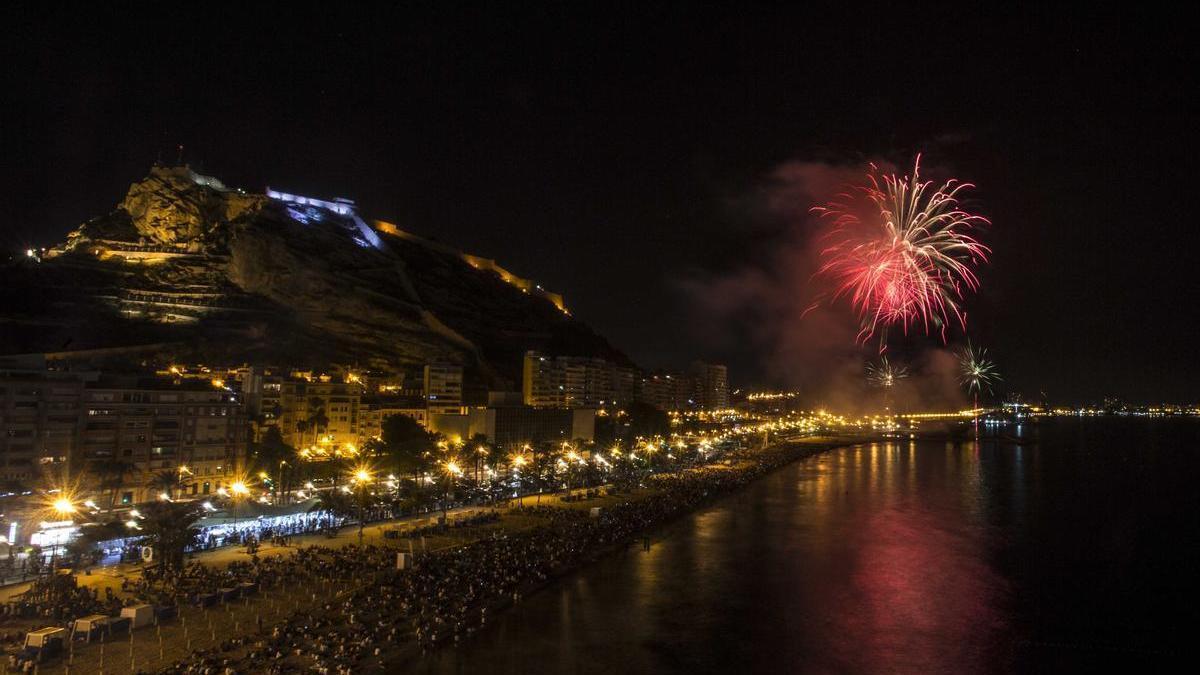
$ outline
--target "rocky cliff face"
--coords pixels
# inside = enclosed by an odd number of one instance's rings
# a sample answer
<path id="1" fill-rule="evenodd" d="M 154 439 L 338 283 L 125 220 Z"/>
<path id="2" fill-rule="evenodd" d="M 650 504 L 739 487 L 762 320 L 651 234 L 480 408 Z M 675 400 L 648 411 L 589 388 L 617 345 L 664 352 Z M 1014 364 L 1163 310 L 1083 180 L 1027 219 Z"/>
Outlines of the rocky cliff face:
<path id="1" fill-rule="evenodd" d="M 191 249 L 195 251 L 224 243 L 225 230 L 232 225 L 253 218 L 269 201 L 265 196 L 248 194 L 226 188 L 218 179 L 197 174 L 187 167 L 167 167 L 155 166 L 145 179 L 133 184 L 115 211 L 87 222 L 69 235 L 65 248 L 72 249 L 82 244 L 108 240 L 149 245 L 157 244 Z"/>
<path id="2" fill-rule="evenodd" d="M 267 201 L 262 195 L 247 195 L 227 188 L 215 179 L 197 174 L 185 167 L 154 167 L 147 178 L 131 186 L 119 209 L 128 214 L 138 234 L 153 242 L 167 244 L 185 244 L 212 237 L 221 228 L 259 211 Z"/>
<path id="3" fill-rule="evenodd" d="M 15 328 L 0 339 L 0 353 L 59 352 L 103 349 L 138 358 L 174 358 L 211 362 L 247 361 L 319 367 L 339 363 L 390 369 L 438 361 L 460 362 L 498 385 L 519 383 L 521 353 L 530 348 L 628 361 L 600 336 L 547 301 L 508 284 L 494 272 L 475 268 L 454 252 L 407 237 L 381 235 L 381 246 L 366 240 L 350 214 L 334 212 L 327 205 L 290 203 L 227 188 L 218 181 L 182 167 L 155 167 L 147 178 L 133 185 L 115 211 L 82 224 L 41 264 L 23 261 L 2 271 L 4 321 Z"/>

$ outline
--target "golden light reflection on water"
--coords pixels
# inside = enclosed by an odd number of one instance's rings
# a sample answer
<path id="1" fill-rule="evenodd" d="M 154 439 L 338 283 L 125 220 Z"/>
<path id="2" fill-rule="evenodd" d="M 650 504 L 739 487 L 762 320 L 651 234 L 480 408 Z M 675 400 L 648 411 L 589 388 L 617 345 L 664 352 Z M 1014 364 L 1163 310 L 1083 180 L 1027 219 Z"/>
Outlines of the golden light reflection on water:
<path id="1" fill-rule="evenodd" d="M 573 667 L 590 672 L 683 672 L 692 660 L 733 672 L 922 672 L 922 666 L 937 662 L 942 673 L 986 671 L 994 654 L 980 646 L 1003 643 L 996 635 L 1005 584 L 990 567 L 980 530 L 975 526 L 981 482 L 980 458 L 973 444 L 920 445 L 902 441 L 855 446 L 820 455 L 782 470 L 717 503 L 654 533 L 647 551 L 639 537 L 627 549 L 563 585 L 553 603 L 531 597 L 515 619 L 500 619 L 511 632 L 489 640 L 486 651 L 523 662 L 526 654 L 548 666 Z M 496 661 L 464 651 L 439 672 L 468 672 L 461 667 L 495 665 Z"/>

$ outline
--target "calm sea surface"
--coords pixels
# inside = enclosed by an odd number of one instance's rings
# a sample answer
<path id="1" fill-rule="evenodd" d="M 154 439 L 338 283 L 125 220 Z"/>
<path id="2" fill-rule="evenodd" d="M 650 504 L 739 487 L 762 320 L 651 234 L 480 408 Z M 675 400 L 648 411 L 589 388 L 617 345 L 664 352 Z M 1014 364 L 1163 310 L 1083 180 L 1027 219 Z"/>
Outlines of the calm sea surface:
<path id="1" fill-rule="evenodd" d="M 1098 671 L 1118 667 L 1158 669 L 1195 653 L 1200 637 L 1200 427 L 1198 420 L 1056 420 L 1021 430 L 1037 444 L 910 442 L 859 446 L 831 452 L 787 467 L 721 502 L 656 532 L 650 552 L 635 545 L 527 598 L 464 643 L 429 656 L 414 668 L 427 673 L 542 672 L 588 673 L 809 672 L 813 673 Z"/>

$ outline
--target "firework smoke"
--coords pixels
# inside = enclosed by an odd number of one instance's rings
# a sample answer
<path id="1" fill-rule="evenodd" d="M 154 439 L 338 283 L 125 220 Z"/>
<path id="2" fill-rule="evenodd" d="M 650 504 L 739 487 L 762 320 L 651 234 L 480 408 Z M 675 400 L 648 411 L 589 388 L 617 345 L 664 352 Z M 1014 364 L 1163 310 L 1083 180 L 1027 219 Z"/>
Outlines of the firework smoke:
<path id="1" fill-rule="evenodd" d="M 878 411 L 872 384 L 864 375 L 864 348 L 856 337 L 862 327 L 857 315 L 843 303 L 828 303 L 834 288 L 818 272 L 826 261 L 821 252 L 828 247 L 829 222 L 812 211 L 812 205 L 834 202 L 838 191 L 858 180 L 869 170 L 895 173 L 900 170 L 877 158 L 873 163 L 853 166 L 804 161 L 789 162 L 775 169 L 754 192 L 735 203 L 758 244 L 757 257 L 739 267 L 711 276 L 695 275 L 675 280 L 678 288 L 692 301 L 695 331 L 716 352 L 752 345 L 760 361 L 762 385 L 800 391 L 805 402 L 849 413 Z M 907 377 L 895 378 L 886 394 L 912 410 L 957 409 L 967 402 L 960 385 L 957 352 L 930 345 L 923 340 L 905 346 Z M 895 369 L 895 353 L 888 352 Z"/>

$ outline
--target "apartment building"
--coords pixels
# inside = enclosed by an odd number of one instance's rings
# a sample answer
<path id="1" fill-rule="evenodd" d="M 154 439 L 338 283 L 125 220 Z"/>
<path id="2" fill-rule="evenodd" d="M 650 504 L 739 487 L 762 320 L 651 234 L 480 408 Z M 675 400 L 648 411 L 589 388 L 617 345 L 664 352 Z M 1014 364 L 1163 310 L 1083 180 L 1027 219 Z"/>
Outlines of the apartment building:
<path id="1" fill-rule="evenodd" d="M 691 365 L 691 375 L 693 379 L 693 392 L 692 397 L 698 407 L 707 410 L 723 409 L 728 408 L 730 403 L 727 370 L 726 366 L 697 361 Z"/>
<path id="2" fill-rule="evenodd" d="M 297 449 L 313 449 L 319 453 L 334 454 L 348 445 L 357 446 L 359 442 L 359 410 L 361 398 L 360 385 L 352 383 L 289 378 L 279 381 L 278 412 L 278 424 L 284 441 Z"/>
<path id="3" fill-rule="evenodd" d="M 529 351 L 524 356 L 522 391 L 524 404 L 537 408 L 599 408 L 624 405 L 633 399 L 636 372 L 631 368 L 615 365 L 601 358 L 591 357 L 559 356 L 552 357 L 535 351 Z"/>
<path id="4" fill-rule="evenodd" d="M 48 371 L 41 369 L 0 370 L 0 482 L 0 491 L 34 487 L 48 478 L 52 480 L 70 472 L 71 461 L 75 458 L 82 418 L 81 414 L 85 380 L 95 378 L 95 373 L 82 376 L 76 373 Z"/>
<path id="5" fill-rule="evenodd" d="M 452 364 L 429 364 L 424 367 L 423 376 L 423 390 L 427 409 L 430 414 L 448 414 L 461 413 L 463 409 L 463 366 Z"/>
<path id="6" fill-rule="evenodd" d="M 203 496 L 237 480 L 245 469 L 247 423 L 244 410 L 235 393 L 224 387 L 189 380 L 179 384 L 152 378 L 102 378 L 83 392 L 82 423 L 79 435 L 78 456 L 87 484 L 99 504 L 111 499 L 114 505 L 128 505 L 157 498 L 158 490 L 151 485 L 154 475 L 164 471 L 177 471 L 183 482 L 182 495 Z M 124 467 L 123 471 L 114 470 L 113 466 Z"/>
<path id="7" fill-rule="evenodd" d="M 359 429 L 358 433 L 360 445 L 370 439 L 380 437 L 382 430 L 382 424 L 385 419 L 393 415 L 404 415 L 410 417 L 423 426 L 429 427 L 429 417 L 427 408 L 423 404 L 423 400 L 407 398 L 365 398 L 360 402 L 359 415 Z"/>

